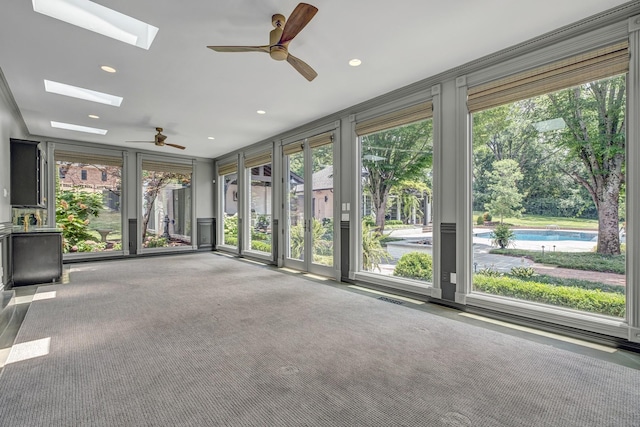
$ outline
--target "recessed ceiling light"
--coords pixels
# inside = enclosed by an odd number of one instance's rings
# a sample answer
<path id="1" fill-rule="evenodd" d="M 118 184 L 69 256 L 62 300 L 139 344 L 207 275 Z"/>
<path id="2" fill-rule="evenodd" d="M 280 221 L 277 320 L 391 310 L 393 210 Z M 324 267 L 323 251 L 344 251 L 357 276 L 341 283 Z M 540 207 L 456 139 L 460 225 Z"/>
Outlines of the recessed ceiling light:
<path id="1" fill-rule="evenodd" d="M 94 119 L 99 119 L 99 116 L 98 115 L 90 114 L 87 116 Z"/>
<path id="2" fill-rule="evenodd" d="M 263 115 L 266 114 L 266 111 L 262 110 L 257 110 L 257 114 Z"/>
<path id="3" fill-rule="evenodd" d="M 110 73 L 116 73 L 116 69 L 112 67 L 105 65 L 104 65 L 100 67 L 103 71 Z"/>
<path id="4" fill-rule="evenodd" d="M 138 47 L 149 49 L 158 31 L 158 28 L 88 0 L 32 0 L 34 11 L 68 23 Z"/>
<path id="5" fill-rule="evenodd" d="M 123 98 L 116 96 L 87 89 L 52 81 L 44 80 L 45 88 L 46 92 L 54 93 L 67 96 L 118 107 L 121 105 Z"/>
<path id="6" fill-rule="evenodd" d="M 360 59 L 354 58 L 349 61 L 349 65 L 353 67 L 357 67 L 357 66 L 361 65 L 362 61 Z"/>
<path id="7" fill-rule="evenodd" d="M 216 137 L 209 136 L 208 139 L 210 140 L 214 140 L 215 138 Z"/>
<path id="8" fill-rule="evenodd" d="M 105 135 L 107 132 L 107 130 L 89 127 L 72 124 L 66 123 L 61 122 L 51 121 L 51 126 L 54 128 L 69 130 L 94 134 Z"/>

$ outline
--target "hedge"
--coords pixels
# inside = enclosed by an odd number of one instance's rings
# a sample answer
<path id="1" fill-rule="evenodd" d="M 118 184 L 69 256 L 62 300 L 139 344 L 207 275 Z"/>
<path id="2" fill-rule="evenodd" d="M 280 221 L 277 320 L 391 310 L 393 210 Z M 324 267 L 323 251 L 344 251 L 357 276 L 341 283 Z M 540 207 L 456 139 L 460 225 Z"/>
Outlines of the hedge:
<path id="1" fill-rule="evenodd" d="M 492 277 L 480 274 L 473 275 L 474 289 L 478 291 L 525 300 L 607 315 L 617 317 L 625 317 L 625 296 L 621 294 L 604 292 L 594 289 L 585 289 L 567 286 L 558 286 L 505 276 L 499 277 Z"/>
<path id="2" fill-rule="evenodd" d="M 393 275 L 396 276 L 409 278 L 419 280 L 428 281 L 432 281 L 432 258 L 430 254 L 422 252 L 411 252 L 403 254 L 397 263 L 394 269 Z"/>

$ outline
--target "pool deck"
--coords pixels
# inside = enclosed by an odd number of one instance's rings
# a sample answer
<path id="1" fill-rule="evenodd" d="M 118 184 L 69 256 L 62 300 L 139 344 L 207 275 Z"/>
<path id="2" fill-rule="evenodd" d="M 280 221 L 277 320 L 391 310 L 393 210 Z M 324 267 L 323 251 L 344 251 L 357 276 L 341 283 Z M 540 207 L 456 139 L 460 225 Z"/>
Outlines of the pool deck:
<path id="1" fill-rule="evenodd" d="M 577 270 L 565 269 L 536 263 L 526 258 L 507 256 L 488 253 L 495 247 L 491 246 L 491 239 L 478 237 L 475 234 L 490 232 L 489 228 L 473 228 L 473 267 L 475 271 L 484 268 L 489 268 L 508 273 L 513 267 L 533 267 L 537 273 L 565 277 L 583 278 L 587 280 L 595 280 L 604 283 L 619 285 L 625 285 L 625 276 L 611 273 L 584 272 Z M 395 263 L 405 252 L 422 251 L 432 254 L 431 245 L 421 245 L 412 242 L 432 239 L 432 232 L 423 232 L 421 228 L 392 230 L 391 235 L 395 237 L 399 237 L 404 240 L 387 243 L 387 250 L 393 258 L 393 263 L 380 265 L 382 274 L 392 275 Z M 518 249 L 538 251 L 542 252 L 542 245 L 545 251 L 582 252 L 588 252 L 595 249 L 595 241 L 516 241 L 511 248 Z M 576 231 L 559 229 L 556 231 Z M 575 277 L 585 275 L 585 277 Z"/>

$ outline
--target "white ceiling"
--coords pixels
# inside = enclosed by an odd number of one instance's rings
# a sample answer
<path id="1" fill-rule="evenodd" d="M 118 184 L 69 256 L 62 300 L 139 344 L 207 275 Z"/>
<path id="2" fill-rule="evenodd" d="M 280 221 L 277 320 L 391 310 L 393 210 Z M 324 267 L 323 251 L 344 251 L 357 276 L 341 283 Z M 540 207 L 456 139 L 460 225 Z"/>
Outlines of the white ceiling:
<path id="1" fill-rule="evenodd" d="M 15 0 L 0 5 L 0 66 L 31 135 L 129 147 L 126 140 L 152 140 L 157 126 L 164 127 L 167 141 L 187 146 L 185 152 L 149 144 L 145 149 L 210 158 L 265 139 L 359 103 L 628 2 L 621 0 L 452 0 L 445 1 L 403 0 L 393 2 L 375 0 L 311 0 L 320 11 L 290 44 L 290 52 L 314 67 L 319 76 L 310 83 L 285 62 L 278 62 L 261 53 L 220 53 L 207 49 L 207 45 L 267 45 L 272 13 L 290 14 L 298 0 L 99 0 L 95 2 L 160 28 L 150 50 L 144 50 L 33 12 L 31 1 Z M 44 78 L 125 97 L 121 107 L 117 108 L 44 92 Z M 51 120 L 107 129 L 105 137 L 56 129 L 49 125 Z M 119 70 L 115 75 L 102 72 L 99 66 L 107 64 Z M 362 59 L 362 66 L 354 68 L 347 64 L 352 57 Z M 255 113 L 259 108 L 268 111 L 264 116 Z M 99 115 L 100 119 L 90 119 L 89 114 Z"/>

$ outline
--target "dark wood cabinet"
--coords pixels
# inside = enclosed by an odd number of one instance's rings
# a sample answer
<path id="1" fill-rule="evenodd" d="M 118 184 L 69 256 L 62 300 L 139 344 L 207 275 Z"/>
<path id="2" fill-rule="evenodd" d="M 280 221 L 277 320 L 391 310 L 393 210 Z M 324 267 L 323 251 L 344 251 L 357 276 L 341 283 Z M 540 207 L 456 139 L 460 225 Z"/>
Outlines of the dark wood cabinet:
<path id="1" fill-rule="evenodd" d="M 15 233 L 11 234 L 12 281 L 15 286 L 32 284 L 49 283 L 60 280 L 62 274 L 62 236 L 60 232 L 37 232 Z"/>
<path id="2" fill-rule="evenodd" d="M 24 140 L 10 139 L 10 204 L 17 207 L 44 207 L 44 172 L 43 157 L 37 141 L 30 141 Z"/>

